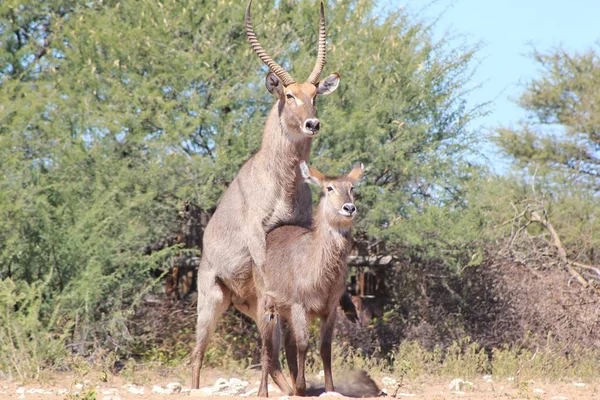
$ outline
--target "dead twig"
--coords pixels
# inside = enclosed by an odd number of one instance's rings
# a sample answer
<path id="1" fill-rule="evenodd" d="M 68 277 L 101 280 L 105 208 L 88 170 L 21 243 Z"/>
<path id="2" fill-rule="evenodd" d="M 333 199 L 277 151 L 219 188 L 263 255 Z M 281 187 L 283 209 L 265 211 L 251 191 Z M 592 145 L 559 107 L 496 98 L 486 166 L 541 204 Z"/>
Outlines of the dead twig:
<path id="1" fill-rule="evenodd" d="M 559 259 L 563 262 L 567 270 L 571 276 L 575 279 L 585 288 L 590 286 L 589 282 L 578 272 L 573 268 L 572 263 L 568 258 L 566 251 L 558 234 L 551 223 L 549 222 L 547 218 L 542 218 L 536 210 L 532 211 L 531 210 L 530 219 L 532 222 L 536 222 L 540 224 L 546 228 L 550 234 L 552 239 L 551 243 L 557 250 Z"/>

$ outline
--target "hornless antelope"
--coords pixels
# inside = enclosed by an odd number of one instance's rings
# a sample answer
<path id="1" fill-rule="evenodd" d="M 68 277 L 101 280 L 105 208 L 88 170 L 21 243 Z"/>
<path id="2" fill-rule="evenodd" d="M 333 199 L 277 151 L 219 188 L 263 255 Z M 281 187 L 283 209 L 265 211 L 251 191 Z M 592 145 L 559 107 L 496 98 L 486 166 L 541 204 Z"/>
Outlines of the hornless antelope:
<path id="1" fill-rule="evenodd" d="M 315 106 L 315 96 L 331 94 L 338 87 L 340 78 L 337 73 L 318 81 L 325 63 L 326 45 L 324 11 L 321 2 L 317 62 L 306 83 L 299 83 L 267 54 L 258 41 L 252 27 L 250 15 L 251 0 L 245 12 L 245 23 L 248 40 L 258 56 L 271 70 L 266 77 L 266 87 L 277 99 L 266 120 L 261 147 L 242 167 L 221 198 L 219 204 L 204 233 L 202 257 L 198 271 L 197 335 L 193 358 L 192 388 L 197 388 L 205 350 L 221 315 L 231 304 L 257 321 L 256 292 L 253 281 L 253 269 L 261 276 L 266 253 L 265 234 L 280 224 L 310 226 L 312 218 L 311 190 L 303 181 L 298 168 L 299 162 L 308 159 L 313 137 L 319 133 L 320 125 Z M 292 392 L 281 372 L 278 359 L 274 359 L 275 374 L 273 378 L 283 392 Z"/>
<path id="2" fill-rule="evenodd" d="M 269 232 L 266 238 L 267 251 L 263 277 L 255 280 L 258 297 L 258 311 L 272 312 L 277 311 L 283 320 L 287 321 L 292 337 L 286 339 L 286 354 L 295 394 L 304 395 L 306 390 L 305 373 L 305 358 L 308 346 L 308 326 L 311 320 L 317 317 L 321 318 L 321 355 L 324 367 L 326 391 L 334 391 L 331 368 L 331 346 L 338 301 L 344 292 L 347 273 L 347 256 L 351 248 L 351 231 L 353 219 L 357 211 L 353 201 L 353 184 L 363 176 L 363 164 L 357 165 L 347 175 L 337 178 L 326 177 L 302 161 L 300 167 L 303 178 L 322 187 L 322 196 L 314 214 L 312 227 L 281 226 Z M 267 396 L 268 373 L 273 374 L 273 360 L 278 358 L 277 344 L 280 340 L 280 324 L 270 321 L 260 321 L 260 326 L 263 345 L 262 354 L 262 373 L 259 396 Z"/>

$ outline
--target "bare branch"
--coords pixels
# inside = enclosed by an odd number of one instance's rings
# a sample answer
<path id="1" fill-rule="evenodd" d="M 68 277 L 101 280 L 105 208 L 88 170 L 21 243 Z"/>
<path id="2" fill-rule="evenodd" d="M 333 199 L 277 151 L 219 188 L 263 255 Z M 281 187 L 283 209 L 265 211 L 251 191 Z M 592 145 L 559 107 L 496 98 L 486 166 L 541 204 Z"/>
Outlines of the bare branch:
<path id="1" fill-rule="evenodd" d="M 551 223 L 546 218 L 542 218 L 536 210 L 531 212 L 531 221 L 536 222 L 540 224 L 546 228 L 549 232 L 552 238 L 552 244 L 557 250 L 559 258 L 565 265 L 570 275 L 574 278 L 584 287 L 588 287 L 589 285 L 588 281 L 572 267 L 572 263 L 568 259 L 566 251 L 562 243 L 558 234 Z"/>

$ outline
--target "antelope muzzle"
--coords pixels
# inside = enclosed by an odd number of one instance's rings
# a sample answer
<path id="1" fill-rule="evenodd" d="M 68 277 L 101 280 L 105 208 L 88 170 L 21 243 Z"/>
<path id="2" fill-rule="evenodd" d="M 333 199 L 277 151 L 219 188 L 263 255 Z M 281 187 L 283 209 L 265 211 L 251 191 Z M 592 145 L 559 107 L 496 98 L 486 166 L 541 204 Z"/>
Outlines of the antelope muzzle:
<path id="1" fill-rule="evenodd" d="M 315 135 L 319 133 L 320 127 L 320 122 L 317 118 L 312 118 L 310 119 L 305 120 L 303 128 L 303 132 L 306 134 L 311 135 Z"/>

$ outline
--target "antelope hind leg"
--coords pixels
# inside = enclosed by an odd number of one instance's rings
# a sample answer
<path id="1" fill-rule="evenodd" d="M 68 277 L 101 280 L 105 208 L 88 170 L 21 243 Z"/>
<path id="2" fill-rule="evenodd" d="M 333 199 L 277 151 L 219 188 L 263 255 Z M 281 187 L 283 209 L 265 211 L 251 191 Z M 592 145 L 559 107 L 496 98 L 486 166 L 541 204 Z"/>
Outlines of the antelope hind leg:
<path id="1" fill-rule="evenodd" d="M 273 328 L 272 334 L 273 342 L 273 351 L 271 357 L 270 374 L 273 380 L 284 394 L 289 395 L 293 395 L 293 390 L 287 382 L 284 376 L 279 358 L 281 347 L 281 324 L 276 324 Z"/>
<path id="2" fill-rule="evenodd" d="M 217 281 L 215 273 L 209 269 L 209 266 L 201 262 L 198 273 L 197 325 L 196 326 L 196 344 L 192 356 L 193 367 L 192 376 L 192 389 L 199 389 L 200 374 L 205 351 L 210 339 L 214 332 L 219 318 L 228 308 L 231 302 L 231 294 L 229 289 Z"/>

